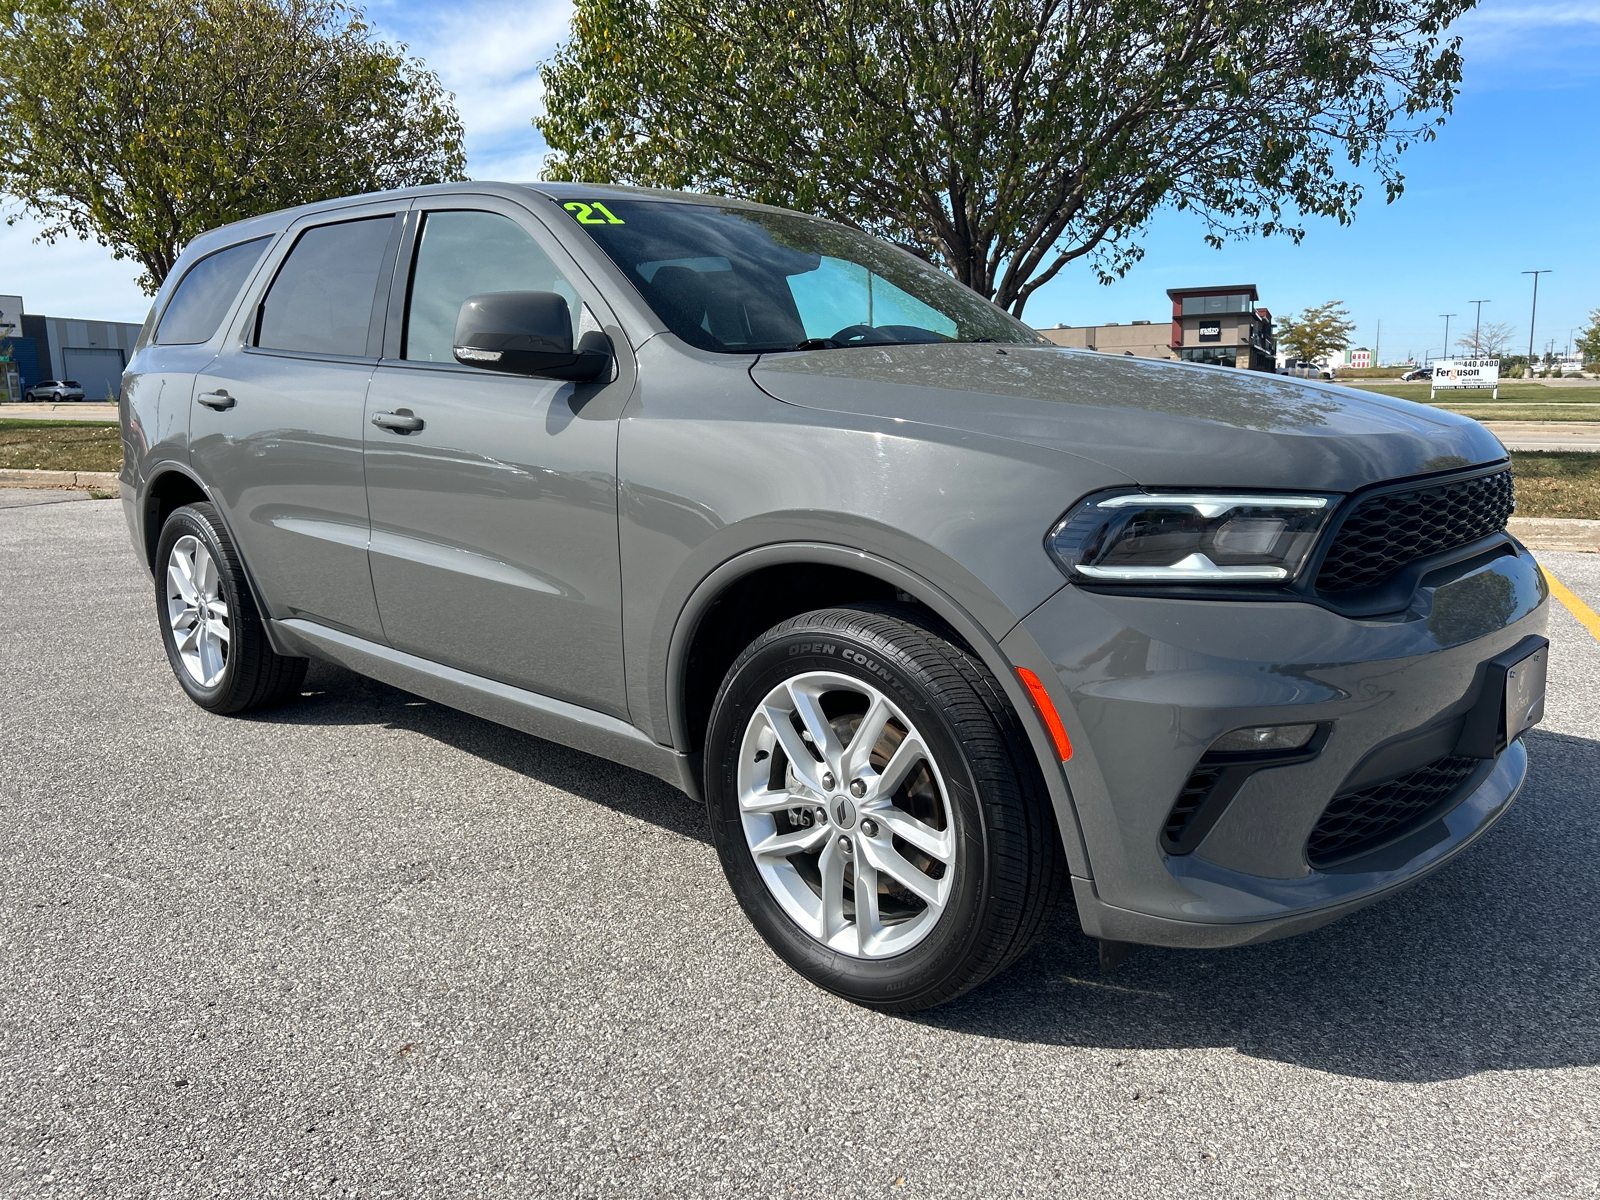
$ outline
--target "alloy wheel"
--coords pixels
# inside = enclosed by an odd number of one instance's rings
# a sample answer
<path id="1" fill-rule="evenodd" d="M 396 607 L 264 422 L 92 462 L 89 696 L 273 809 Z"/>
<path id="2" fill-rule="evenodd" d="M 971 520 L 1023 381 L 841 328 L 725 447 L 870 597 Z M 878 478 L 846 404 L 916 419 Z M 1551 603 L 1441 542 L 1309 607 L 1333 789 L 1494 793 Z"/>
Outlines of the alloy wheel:
<path id="1" fill-rule="evenodd" d="M 772 689 L 751 715 L 742 738 L 737 780 L 739 809 L 748 846 L 763 881 L 789 917 L 812 937 L 836 951 L 863 958 L 883 958 L 909 950 L 932 931 L 950 898 L 956 845 L 946 784 L 922 736 L 898 706 L 876 687 L 844 674 L 810 671 L 790 678 Z"/>
<path id="2" fill-rule="evenodd" d="M 185 535 L 174 543 L 167 562 L 166 583 L 167 612 L 179 657 L 191 678 L 203 687 L 215 687 L 226 669 L 231 641 L 230 616 L 216 563 L 207 547 L 195 536 Z"/>

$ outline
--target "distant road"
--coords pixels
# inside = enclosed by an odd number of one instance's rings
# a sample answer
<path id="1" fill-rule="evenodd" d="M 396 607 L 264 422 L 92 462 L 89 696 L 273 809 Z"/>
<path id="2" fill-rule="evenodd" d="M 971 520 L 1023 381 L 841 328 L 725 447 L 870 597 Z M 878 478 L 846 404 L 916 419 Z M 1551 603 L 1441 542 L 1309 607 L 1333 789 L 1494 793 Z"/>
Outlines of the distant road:
<path id="1" fill-rule="evenodd" d="M 1557 450 L 1600 452 L 1600 422 L 1551 422 L 1485 421 L 1484 425 L 1498 436 L 1508 449 L 1520 451 Z"/>

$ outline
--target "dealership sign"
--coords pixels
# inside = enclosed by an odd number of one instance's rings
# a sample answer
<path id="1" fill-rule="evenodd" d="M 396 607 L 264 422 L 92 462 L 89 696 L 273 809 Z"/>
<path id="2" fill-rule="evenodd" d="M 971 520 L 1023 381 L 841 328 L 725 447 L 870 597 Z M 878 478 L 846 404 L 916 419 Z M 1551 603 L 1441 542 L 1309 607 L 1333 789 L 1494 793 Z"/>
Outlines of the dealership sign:
<path id="1" fill-rule="evenodd" d="M 1500 360 L 1495 358 L 1470 358 L 1457 360 L 1436 360 L 1433 365 L 1432 388 L 1435 393 L 1439 390 L 1481 389 L 1493 389 L 1494 398 L 1498 399 L 1498 383 Z"/>

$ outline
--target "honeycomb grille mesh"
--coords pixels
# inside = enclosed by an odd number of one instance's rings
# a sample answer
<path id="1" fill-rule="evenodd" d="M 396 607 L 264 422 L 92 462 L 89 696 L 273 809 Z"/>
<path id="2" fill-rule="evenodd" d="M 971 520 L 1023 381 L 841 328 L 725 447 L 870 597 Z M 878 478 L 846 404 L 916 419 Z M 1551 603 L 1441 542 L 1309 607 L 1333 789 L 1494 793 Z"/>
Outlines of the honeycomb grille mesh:
<path id="1" fill-rule="evenodd" d="M 1467 544 L 1505 528 L 1513 509 L 1513 478 L 1510 468 L 1489 475 L 1376 496 L 1361 503 L 1345 518 L 1317 578 L 1316 587 L 1323 592 L 1349 591 L 1382 583 L 1404 567 L 1421 558 Z"/>
<path id="2" fill-rule="evenodd" d="M 1307 861 L 1315 868 L 1355 856 L 1389 838 L 1448 798 L 1478 767 L 1482 760 L 1448 755 L 1418 769 L 1376 785 L 1335 796 L 1316 825 L 1307 844 Z"/>

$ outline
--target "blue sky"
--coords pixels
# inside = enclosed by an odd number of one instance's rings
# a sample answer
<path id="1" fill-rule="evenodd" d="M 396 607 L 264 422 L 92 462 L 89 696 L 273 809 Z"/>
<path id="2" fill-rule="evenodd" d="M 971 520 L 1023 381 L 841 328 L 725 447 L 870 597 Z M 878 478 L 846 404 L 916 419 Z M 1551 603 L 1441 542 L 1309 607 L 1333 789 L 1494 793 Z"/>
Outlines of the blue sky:
<path id="1" fill-rule="evenodd" d="M 1084 268 L 1070 270 L 1034 297 L 1025 315 L 1035 326 L 1165 318 L 1167 287 L 1255 282 L 1266 305 L 1279 315 L 1332 299 L 1344 300 L 1358 324 L 1357 341 L 1370 347 L 1380 328 L 1384 359 L 1441 350 L 1445 313 L 1453 312 L 1452 339 L 1471 319 L 1470 299 L 1487 298 L 1483 318 L 1513 324 L 1516 343 L 1526 347 L 1531 284 L 1523 269 L 1554 268 L 1539 284 L 1538 348 L 1554 337 L 1559 349 L 1600 303 L 1600 246 L 1594 200 L 1600 186 L 1600 0 L 1539 3 L 1487 0 L 1456 27 L 1464 36 L 1468 75 L 1455 113 L 1433 143 L 1417 147 L 1401 159 L 1408 186 L 1400 201 L 1386 206 L 1379 186 L 1348 228 L 1318 221 L 1298 248 L 1283 238 L 1230 244 L 1219 252 L 1204 245 L 1200 224 L 1178 213 L 1160 215 L 1144 234 L 1146 256 L 1125 279 L 1106 288 Z M 528 121 L 539 105 L 538 65 L 565 34 L 571 7 L 565 0 L 469 0 L 454 5 L 385 0 L 367 8 L 379 31 L 425 57 L 455 94 L 467 130 L 468 174 L 483 179 L 535 178 L 545 149 Z M 21 293 L 31 313 L 140 321 L 149 303 L 132 283 L 139 272 L 92 243 L 31 244 L 36 229 L 26 220 L 0 231 L 0 293 Z"/>

